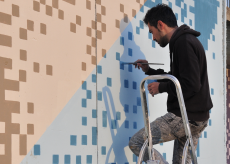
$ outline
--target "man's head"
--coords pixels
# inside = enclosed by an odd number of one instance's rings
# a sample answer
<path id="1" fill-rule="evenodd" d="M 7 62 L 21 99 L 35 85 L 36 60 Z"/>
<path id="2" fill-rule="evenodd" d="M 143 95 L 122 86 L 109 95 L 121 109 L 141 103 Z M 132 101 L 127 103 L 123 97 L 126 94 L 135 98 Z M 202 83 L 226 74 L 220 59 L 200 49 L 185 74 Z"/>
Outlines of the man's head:
<path id="1" fill-rule="evenodd" d="M 177 27 L 177 21 L 175 15 L 170 7 L 164 4 L 158 4 L 158 5 L 150 9 L 146 14 L 143 20 L 145 23 L 149 28 L 149 32 L 153 34 L 153 40 L 155 40 L 161 47 L 165 47 L 168 44 L 171 37 L 172 33 Z"/>

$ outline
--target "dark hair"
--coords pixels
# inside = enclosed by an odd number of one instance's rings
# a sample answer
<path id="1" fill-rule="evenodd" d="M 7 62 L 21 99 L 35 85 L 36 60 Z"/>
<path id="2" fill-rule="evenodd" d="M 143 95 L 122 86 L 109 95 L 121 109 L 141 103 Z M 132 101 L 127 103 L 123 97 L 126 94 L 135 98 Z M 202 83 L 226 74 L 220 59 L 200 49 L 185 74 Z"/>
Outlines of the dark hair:
<path id="1" fill-rule="evenodd" d="M 148 23 L 156 28 L 157 28 L 157 24 L 159 20 L 160 20 L 165 23 L 168 27 L 174 27 L 178 26 L 177 23 L 176 17 L 172 10 L 168 5 L 162 4 L 158 4 L 158 5 L 148 10 L 143 20 L 146 25 L 148 25 Z"/>

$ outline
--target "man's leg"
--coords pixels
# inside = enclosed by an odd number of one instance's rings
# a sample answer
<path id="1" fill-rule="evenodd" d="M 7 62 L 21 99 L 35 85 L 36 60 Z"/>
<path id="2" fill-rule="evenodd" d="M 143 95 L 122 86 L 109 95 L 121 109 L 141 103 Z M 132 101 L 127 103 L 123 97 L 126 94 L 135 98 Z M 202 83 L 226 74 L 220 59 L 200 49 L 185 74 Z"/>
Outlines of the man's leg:
<path id="1" fill-rule="evenodd" d="M 151 128 L 152 137 L 152 141 L 153 145 L 160 143 L 169 141 L 177 139 L 176 138 L 172 132 L 174 127 L 179 123 L 179 119 L 175 120 L 175 115 L 171 113 L 168 113 L 163 116 L 158 118 L 150 124 Z M 140 151 L 143 144 L 146 139 L 146 137 L 145 128 L 143 128 L 137 132 L 130 140 L 129 145 L 130 149 L 132 150 L 135 155 L 139 156 Z M 155 156 L 156 159 L 162 161 L 161 163 L 165 161 L 159 152 L 155 151 L 154 151 L 156 155 Z M 148 150 L 146 149 L 144 156 L 143 161 L 145 161 L 149 160 L 148 154 Z"/>

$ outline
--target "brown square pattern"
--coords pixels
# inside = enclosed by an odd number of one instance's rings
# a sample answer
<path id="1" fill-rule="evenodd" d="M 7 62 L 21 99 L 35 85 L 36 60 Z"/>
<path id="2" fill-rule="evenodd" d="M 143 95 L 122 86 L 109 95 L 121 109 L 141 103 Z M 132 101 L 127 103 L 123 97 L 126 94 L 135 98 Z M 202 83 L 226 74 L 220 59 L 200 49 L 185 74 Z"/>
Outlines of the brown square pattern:
<path id="1" fill-rule="evenodd" d="M 58 18 L 64 20 L 64 11 L 60 10 L 58 10 Z"/>
<path id="2" fill-rule="evenodd" d="M 101 26 L 102 29 L 102 32 L 106 32 L 106 24 L 104 23 L 101 24 L 102 28 Z"/>
<path id="3" fill-rule="evenodd" d="M 20 60 L 28 61 L 27 60 L 27 51 L 25 50 L 20 50 Z"/>
<path id="4" fill-rule="evenodd" d="M 76 24 L 72 23 L 70 23 L 70 31 L 76 33 Z"/>
<path id="5" fill-rule="evenodd" d="M 88 45 L 86 47 L 87 54 L 90 54 L 91 56 L 91 47 L 92 46 Z"/>
<path id="6" fill-rule="evenodd" d="M 58 1 L 60 0 L 52 0 L 52 7 L 58 9 L 59 6 Z"/>
<path id="7" fill-rule="evenodd" d="M 82 62 L 82 70 L 85 71 L 86 71 L 86 63 L 84 62 Z"/>
<path id="8" fill-rule="evenodd" d="M 40 73 L 39 72 L 39 63 L 34 62 L 33 67 L 34 72 Z"/>
<path id="9" fill-rule="evenodd" d="M 86 31 L 87 36 L 88 36 L 92 37 L 91 36 L 92 31 L 91 28 L 87 27 L 87 31 L 86 29 L 87 33 Z"/>
<path id="10" fill-rule="evenodd" d="M 20 39 L 27 40 L 27 29 L 21 28 L 19 30 L 19 35 Z"/>
<path id="11" fill-rule="evenodd" d="M 101 16 L 101 14 L 97 13 L 97 21 L 100 22 L 102 21 Z"/>
<path id="12" fill-rule="evenodd" d="M 97 35 L 98 39 L 102 39 L 102 32 L 98 30 L 97 31 Z"/>
<path id="13" fill-rule="evenodd" d="M 102 56 L 103 58 L 106 53 L 106 50 L 104 49 L 102 49 Z"/>
<path id="14" fill-rule="evenodd" d="M 27 112 L 33 114 L 34 112 L 34 103 L 28 102 L 27 105 Z"/>
<path id="15" fill-rule="evenodd" d="M 40 33 L 46 35 L 46 25 L 42 23 L 40 23 Z"/>
<path id="16" fill-rule="evenodd" d="M 94 65 L 96 65 L 96 58 L 97 57 L 93 56 L 91 58 L 91 63 Z"/>
<path id="17" fill-rule="evenodd" d="M 46 6 L 46 15 L 52 16 L 52 7 L 47 5 Z"/>
<path id="18" fill-rule="evenodd" d="M 132 16 L 135 17 L 136 15 L 136 10 L 133 9 L 132 12 Z"/>
<path id="19" fill-rule="evenodd" d="M 92 39 L 91 43 L 92 47 L 96 47 L 96 38 L 92 37 Z"/>
<path id="20" fill-rule="evenodd" d="M 40 2 L 41 4 L 46 5 L 46 0 L 40 0 Z"/>
<path id="21" fill-rule="evenodd" d="M 124 5 L 122 4 L 120 4 L 120 12 L 123 12 L 124 14 Z"/>
<path id="22" fill-rule="evenodd" d="M 26 82 L 26 71 L 24 70 L 19 70 L 19 81 L 24 82 Z"/>
<path id="23" fill-rule="evenodd" d="M 27 124 L 27 134 L 32 135 L 34 134 L 34 125 L 32 124 Z"/>
<path id="24" fill-rule="evenodd" d="M 12 15 L 18 17 L 19 17 L 20 13 L 19 15 L 19 6 L 12 4 Z"/>
<path id="25" fill-rule="evenodd" d="M 30 20 L 27 20 L 27 30 L 34 31 L 34 22 Z"/>
<path id="26" fill-rule="evenodd" d="M 33 10 L 38 11 L 36 12 L 40 12 L 40 3 L 36 1 L 33 1 Z"/>
<path id="27" fill-rule="evenodd" d="M 106 15 L 106 10 L 105 6 L 101 6 L 101 13 L 102 15 Z"/>
<path id="28" fill-rule="evenodd" d="M 118 20 L 117 19 L 115 23 L 117 28 L 120 28 L 120 21 Z"/>
<path id="29" fill-rule="evenodd" d="M 96 0 L 96 4 L 101 5 L 101 0 Z"/>
<path id="30" fill-rule="evenodd" d="M 88 0 L 86 0 L 86 9 L 92 10 L 91 9 L 91 2 Z"/>
<path id="31" fill-rule="evenodd" d="M 46 74 L 49 75 L 53 75 L 53 67 L 50 65 L 46 65 Z"/>
<path id="32" fill-rule="evenodd" d="M 77 24 L 81 26 L 81 17 L 77 15 L 76 16 L 76 24 Z"/>
<path id="33" fill-rule="evenodd" d="M 96 27 L 96 23 L 93 19 L 91 25 L 92 29 L 94 29 L 95 31 Z"/>

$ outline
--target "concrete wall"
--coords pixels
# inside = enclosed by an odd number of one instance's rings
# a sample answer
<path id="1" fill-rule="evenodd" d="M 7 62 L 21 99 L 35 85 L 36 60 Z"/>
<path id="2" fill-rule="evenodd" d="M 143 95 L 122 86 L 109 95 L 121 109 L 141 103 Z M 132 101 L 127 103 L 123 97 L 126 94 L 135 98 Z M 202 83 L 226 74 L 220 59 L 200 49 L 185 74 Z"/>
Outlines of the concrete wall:
<path id="1" fill-rule="evenodd" d="M 153 40 L 142 20 L 148 9 L 159 3 L 168 4 L 176 14 L 179 25 L 186 24 L 202 34 L 199 38 L 205 49 L 207 57 L 211 96 L 214 106 L 210 113 L 209 125 L 200 137 L 197 149 L 198 163 L 226 163 L 225 124 L 225 115 L 223 79 L 225 75 L 223 71 L 222 40 L 222 0 L 124 0 L 109 1 L 104 0 L 0 0 L 0 89 L 0 163 L 9 164 L 21 163 L 26 164 L 44 163 L 59 164 L 100 164 L 104 163 L 131 164 L 136 163 L 137 157 L 128 149 L 128 142 L 131 136 L 144 126 L 140 100 L 139 87 L 140 82 L 145 76 L 141 71 L 136 69 L 132 66 L 122 65 L 121 62 L 131 62 L 140 58 L 155 62 L 164 63 L 164 66 L 156 66 L 152 68 L 162 68 L 169 72 L 169 52 L 168 47 L 162 49 Z M 148 94 L 151 121 L 166 113 L 166 102 L 167 94 L 160 94 L 153 98 Z M 163 155 L 170 164 L 172 160 L 173 141 L 155 146 Z"/>

